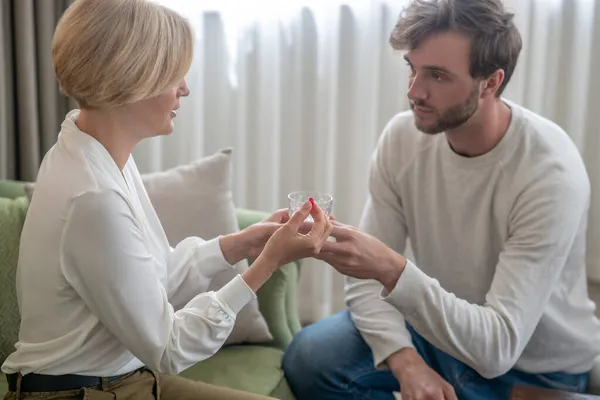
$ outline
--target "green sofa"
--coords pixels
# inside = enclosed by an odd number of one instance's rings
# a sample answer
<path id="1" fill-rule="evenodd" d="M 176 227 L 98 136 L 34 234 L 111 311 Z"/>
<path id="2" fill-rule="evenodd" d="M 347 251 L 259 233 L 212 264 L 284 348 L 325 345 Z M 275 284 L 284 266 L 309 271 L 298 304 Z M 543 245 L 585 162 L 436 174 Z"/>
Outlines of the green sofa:
<path id="1" fill-rule="evenodd" d="M 299 277 L 299 264 L 291 263 L 280 269 L 257 293 L 260 309 L 268 324 L 274 338 L 272 342 L 261 344 L 247 344 L 224 347 L 214 356 L 181 373 L 185 377 L 214 384 L 271 396 L 280 399 L 294 399 L 281 368 L 283 352 L 295 333 L 301 329 L 297 311 L 295 294 Z M 19 238 L 28 206 L 28 202 L 21 182 L 0 180 L 0 365 L 13 350 L 18 337 L 19 319 L 15 290 L 15 277 L 18 255 Z M 237 209 L 239 225 L 241 229 L 264 218 L 265 214 L 256 211 Z M 7 392 L 7 383 L 3 374 L 0 378 L 0 396 Z"/>

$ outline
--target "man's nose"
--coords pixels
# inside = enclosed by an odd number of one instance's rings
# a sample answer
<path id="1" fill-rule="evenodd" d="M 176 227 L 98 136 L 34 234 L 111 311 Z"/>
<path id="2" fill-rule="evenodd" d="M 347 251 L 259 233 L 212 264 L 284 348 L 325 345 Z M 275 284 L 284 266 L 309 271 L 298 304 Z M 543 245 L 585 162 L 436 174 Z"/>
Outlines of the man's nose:
<path id="1" fill-rule="evenodd" d="M 407 95 L 410 100 L 423 100 L 427 99 L 427 91 L 423 82 L 418 74 L 409 79 L 409 86 Z"/>

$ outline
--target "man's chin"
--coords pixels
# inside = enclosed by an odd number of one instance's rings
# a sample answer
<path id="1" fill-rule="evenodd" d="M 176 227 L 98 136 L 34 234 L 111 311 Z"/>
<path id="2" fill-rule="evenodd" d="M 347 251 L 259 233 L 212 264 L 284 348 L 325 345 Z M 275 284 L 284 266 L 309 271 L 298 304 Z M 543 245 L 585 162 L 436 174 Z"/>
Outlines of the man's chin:
<path id="1" fill-rule="evenodd" d="M 428 124 L 417 121 L 415 121 L 415 125 L 417 129 L 423 133 L 431 135 L 433 135 L 441 133 L 437 124 Z"/>

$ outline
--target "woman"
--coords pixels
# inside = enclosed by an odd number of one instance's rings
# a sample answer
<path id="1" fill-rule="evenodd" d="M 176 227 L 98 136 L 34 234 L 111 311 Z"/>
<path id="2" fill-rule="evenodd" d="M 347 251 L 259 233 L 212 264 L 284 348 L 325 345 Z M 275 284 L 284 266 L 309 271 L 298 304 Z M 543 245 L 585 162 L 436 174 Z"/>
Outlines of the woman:
<path id="1" fill-rule="evenodd" d="M 191 65 L 193 36 L 188 22 L 179 15 L 148 0 L 76 0 L 61 17 L 53 41 L 53 65 L 62 91 L 77 101 L 81 109 L 70 112 L 62 125 L 58 141 L 44 158 L 22 234 L 17 281 L 18 297 L 22 320 L 16 351 L 8 357 L 1 370 L 7 374 L 10 391 L 5 398 L 99 399 L 110 398 L 152 399 L 257 398 L 261 397 L 183 379 L 174 375 L 213 354 L 221 347 L 234 326 L 236 316 L 277 268 L 295 259 L 316 255 L 333 228 L 321 209 L 309 202 L 289 220 L 282 209 L 266 221 L 239 232 L 206 241 L 192 237 L 171 248 L 146 192 L 130 152 L 144 138 L 171 133 L 181 97 L 190 95 L 184 77 Z M 206 292 L 212 276 L 251 255 L 259 255 L 250 268 L 216 292 Z M 298 233 L 309 212 L 315 221 L 307 234 Z"/>

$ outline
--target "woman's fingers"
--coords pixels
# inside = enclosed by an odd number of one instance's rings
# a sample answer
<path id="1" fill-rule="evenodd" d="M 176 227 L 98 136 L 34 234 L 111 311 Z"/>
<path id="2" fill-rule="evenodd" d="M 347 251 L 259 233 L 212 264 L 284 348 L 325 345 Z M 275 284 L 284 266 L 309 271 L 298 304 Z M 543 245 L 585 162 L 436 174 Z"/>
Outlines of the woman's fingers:
<path id="1" fill-rule="evenodd" d="M 310 213 L 314 221 L 314 225 L 308 235 L 309 236 L 317 239 L 320 239 L 327 230 L 330 223 L 326 215 L 323 210 L 319 206 L 319 205 L 313 202 L 313 207 Z"/>
<path id="2" fill-rule="evenodd" d="M 292 228 L 294 232 L 298 232 L 304 221 L 309 215 L 313 206 L 312 206 L 312 202 L 308 201 L 302 205 L 303 206 L 296 211 L 286 224 Z"/>

